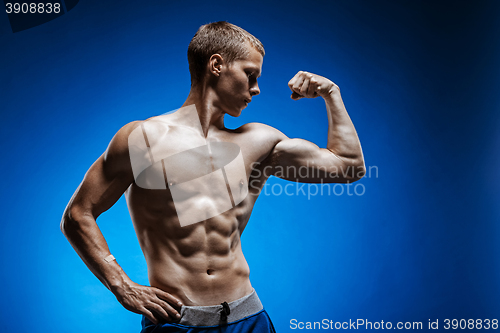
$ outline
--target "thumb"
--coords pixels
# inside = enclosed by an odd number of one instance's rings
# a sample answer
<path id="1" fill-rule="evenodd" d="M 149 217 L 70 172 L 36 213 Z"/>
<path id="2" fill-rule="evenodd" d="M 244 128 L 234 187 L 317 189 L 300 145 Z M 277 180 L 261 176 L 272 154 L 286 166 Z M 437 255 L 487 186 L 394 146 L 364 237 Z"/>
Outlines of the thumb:
<path id="1" fill-rule="evenodd" d="M 291 96 L 292 99 L 294 100 L 298 100 L 302 98 L 303 98 L 303 96 L 295 92 L 293 92 Z"/>

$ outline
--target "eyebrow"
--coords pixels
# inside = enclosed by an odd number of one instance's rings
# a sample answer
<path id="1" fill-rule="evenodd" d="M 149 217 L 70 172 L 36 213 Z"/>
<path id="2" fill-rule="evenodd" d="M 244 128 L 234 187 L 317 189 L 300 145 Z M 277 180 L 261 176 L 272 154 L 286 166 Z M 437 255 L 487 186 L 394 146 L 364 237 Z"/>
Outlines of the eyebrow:
<path id="1" fill-rule="evenodd" d="M 260 70 L 261 69 L 256 69 L 256 71 L 258 74 L 257 78 L 260 78 L 261 74 L 262 74 Z"/>
<path id="2" fill-rule="evenodd" d="M 254 67 L 247 67 L 246 70 L 250 70 L 255 73 L 259 73 L 258 74 L 257 78 L 260 78 L 261 74 L 261 72 L 258 68 Z"/>

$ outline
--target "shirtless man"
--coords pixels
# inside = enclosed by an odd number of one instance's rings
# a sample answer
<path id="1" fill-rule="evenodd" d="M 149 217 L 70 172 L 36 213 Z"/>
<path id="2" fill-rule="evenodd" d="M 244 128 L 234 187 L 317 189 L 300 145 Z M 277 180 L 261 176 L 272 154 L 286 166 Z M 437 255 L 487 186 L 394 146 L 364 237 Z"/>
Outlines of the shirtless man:
<path id="1" fill-rule="evenodd" d="M 201 26 L 188 47 L 188 58 L 192 84 L 189 95 L 180 109 L 173 113 L 127 124 L 116 133 L 106 150 L 89 169 L 65 210 L 61 224 L 61 229 L 83 261 L 126 309 L 142 315 L 143 332 L 186 332 L 194 326 L 209 326 L 216 332 L 224 325 L 228 331 L 259 332 L 275 332 L 272 324 L 250 283 L 248 266 L 241 249 L 240 237 L 247 223 L 256 200 L 268 177 L 272 175 L 292 181 L 315 183 L 323 182 L 349 183 L 364 177 L 365 168 L 361 146 L 354 127 L 343 104 L 338 86 L 322 76 L 300 71 L 288 83 L 293 99 L 322 97 L 325 101 L 329 124 L 327 148 L 323 148 L 302 139 L 291 139 L 276 129 L 260 123 L 248 123 L 236 129 L 224 128 L 224 114 L 238 117 L 251 100 L 260 93 L 257 81 L 261 73 L 264 49 L 260 41 L 244 30 L 226 22 L 218 22 Z M 147 263 L 150 286 L 143 286 L 132 282 L 111 254 L 106 242 L 96 223 L 97 217 L 112 206 L 124 192 L 135 229 Z M 178 187 L 199 176 L 199 169 L 208 167 L 203 173 L 223 175 L 231 201 L 229 210 L 220 209 L 221 198 L 228 198 L 227 194 L 206 194 L 213 186 Z M 132 153 L 145 159 L 156 147 L 160 147 L 160 159 L 152 155 L 158 174 L 166 182 L 159 184 L 148 183 L 135 168 Z M 138 154 L 130 150 L 142 145 L 139 141 L 131 143 L 131 138 L 142 133 L 145 143 Z M 226 149 L 214 151 L 215 144 L 228 144 L 238 148 L 233 153 Z M 206 154 L 189 148 L 210 146 Z M 187 223 L 181 222 L 180 214 L 187 217 L 198 216 Z M 192 151 L 183 159 L 178 157 L 185 151 Z M 199 218 L 214 207 L 216 212 Z M 240 165 L 236 162 L 238 151 L 242 156 Z M 303 172 L 291 172 L 300 168 Z M 195 194 L 185 195 L 188 190 Z"/>

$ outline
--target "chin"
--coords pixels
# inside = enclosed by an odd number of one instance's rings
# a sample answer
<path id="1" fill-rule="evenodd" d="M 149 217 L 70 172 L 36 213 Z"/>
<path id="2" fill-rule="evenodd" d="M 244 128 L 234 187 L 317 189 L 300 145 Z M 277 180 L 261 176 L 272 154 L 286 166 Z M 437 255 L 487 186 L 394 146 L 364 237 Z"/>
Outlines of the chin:
<path id="1" fill-rule="evenodd" d="M 226 113 L 233 117 L 239 117 L 241 115 L 244 108 L 240 109 L 238 109 L 232 110 L 233 111 Z"/>

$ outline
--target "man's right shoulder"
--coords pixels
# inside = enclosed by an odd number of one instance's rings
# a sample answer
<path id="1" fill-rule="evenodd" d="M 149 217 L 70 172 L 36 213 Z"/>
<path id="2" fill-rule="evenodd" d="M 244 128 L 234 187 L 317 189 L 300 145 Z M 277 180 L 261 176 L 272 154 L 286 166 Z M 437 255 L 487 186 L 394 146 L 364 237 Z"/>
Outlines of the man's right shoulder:
<path id="1" fill-rule="evenodd" d="M 107 153 L 114 152 L 118 153 L 123 152 L 121 153 L 128 152 L 129 138 L 132 132 L 141 126 L 144 121 L 133 121 L 128 123 L 119 129 L 111 140 L 107 149 Z"/>
<path id="2" fill-rule="evenodd" d="M 106 168 L 118 172 L 122 171 L 127 172 L 131 172 L 130 156 L 129 151 L 130 144 L 129 139 L 132 133 L 138 129 L 140 130 L 140 126 L 145 121 L 133 121 L 125 125 L 118 130 L 111 140 L 103 156 L 104 160 L 103 161 Z"/>

